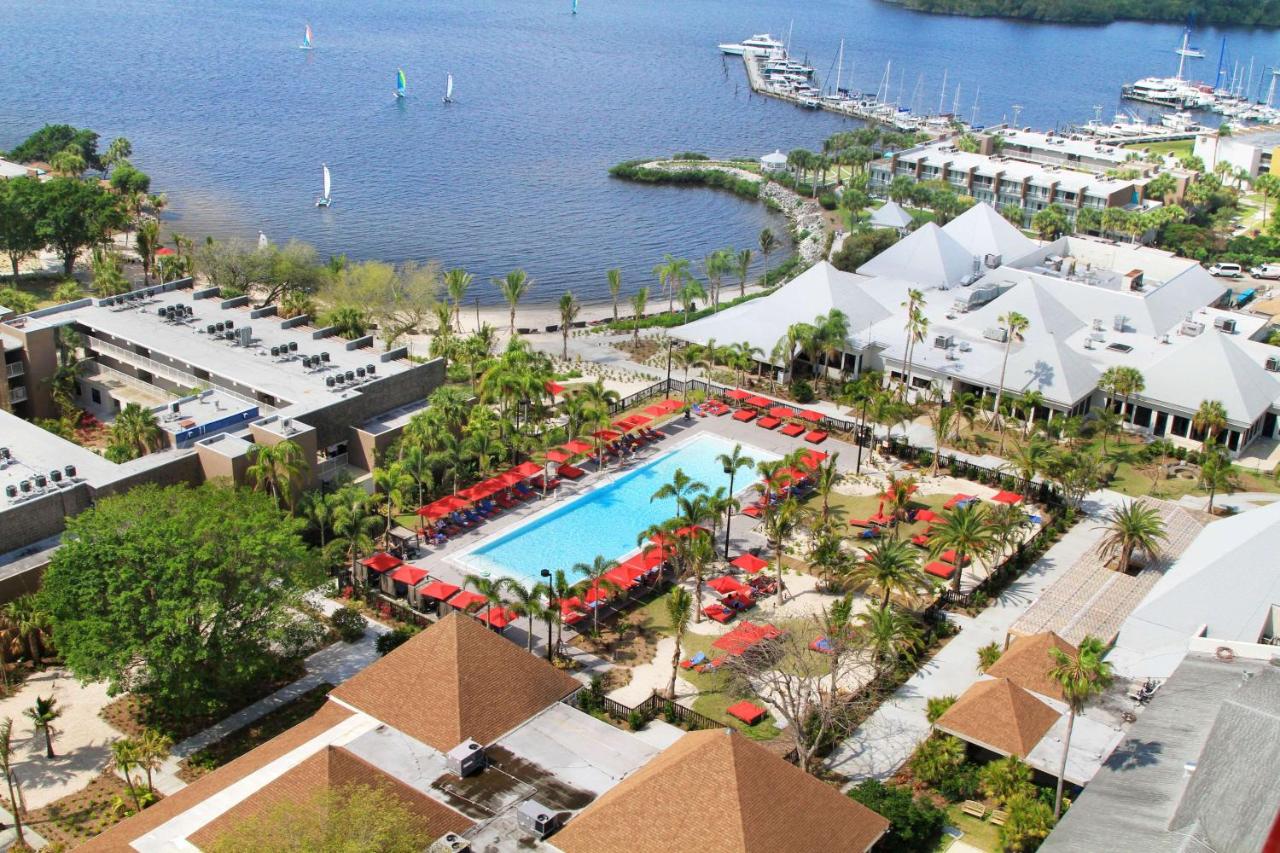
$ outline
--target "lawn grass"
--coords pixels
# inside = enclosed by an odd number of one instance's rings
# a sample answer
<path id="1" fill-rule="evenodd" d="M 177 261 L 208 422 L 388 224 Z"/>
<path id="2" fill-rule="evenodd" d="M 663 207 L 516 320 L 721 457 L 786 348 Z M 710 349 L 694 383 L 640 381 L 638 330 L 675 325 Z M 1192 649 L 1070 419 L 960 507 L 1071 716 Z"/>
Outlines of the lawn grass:
<path id="1" fill-rule="evenodd" d="M 979 820 L 962 812 L 962 804 L 953 804 L 947 808 L 948 824 L 959 828 L 964 834 L 961 840 L 977 848 L 994 853 L 1000 850 L 998 827 L 984 820 Z M 937 849 L 939 851 L 947 850 L 954 842 L 950 836 L 944 836 Z"/>
<path id="2" fill-rule="evenodd" d="M 1172 154 L 1179 158 L 1192 155 L 1194 147 L 1194 140 L 1176 140 L 1172 141 L 1131 144 L 1124 147 L 1130 150 L 1146 150 L 1164 155 Z"/>

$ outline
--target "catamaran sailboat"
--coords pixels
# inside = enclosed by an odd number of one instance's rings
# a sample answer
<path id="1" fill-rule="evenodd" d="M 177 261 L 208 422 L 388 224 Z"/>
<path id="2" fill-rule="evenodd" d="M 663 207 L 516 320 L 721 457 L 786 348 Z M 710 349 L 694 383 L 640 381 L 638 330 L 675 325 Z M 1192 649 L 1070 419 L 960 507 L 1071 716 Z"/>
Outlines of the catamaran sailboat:
<path id="1" fill-rule="evenodd" d="M 453 78 L 451 73 L 447 74 L 446 90 L 443 99 L 443 103 L 452 103 L 453 83 Z"/>
<path id="2" fill-rule="evenodd" d="M 406 94 L 407 83 L 405 75 L 402 69 L 398 69 L 396 76 L 396 96 L 399 100 L 405 98 Z"/>
<path id="3" fill-rule="evenodd" d="M 323 180 L 323 195 L 315 200 L 315 207 L 329 207 L 331 204 L 331 187 L 330 172 L 326 164 L 322 164 Z"/>
<path id="4" fill-rule="evenodd" d="M 300 49 L 307 50 L 313 50 L 312 37 L 312 29 L 308 23 L 305 28 L 304 38 L 303 42 L 299 46 Z"/>

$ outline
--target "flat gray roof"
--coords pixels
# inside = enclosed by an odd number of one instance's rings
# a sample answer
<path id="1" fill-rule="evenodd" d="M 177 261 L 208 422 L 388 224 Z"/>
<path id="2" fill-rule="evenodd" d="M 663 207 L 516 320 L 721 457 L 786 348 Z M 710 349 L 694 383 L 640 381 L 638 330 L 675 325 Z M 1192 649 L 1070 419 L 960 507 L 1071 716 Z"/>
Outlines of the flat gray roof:
<path id="1" fill-rule="evenodd" d="M 8 449 L 11 458 L 7 461 L 0 461 L 0 510 L 7 509 L 22 502 L 23 497 L 11 501 L 4 493 L 4 486 L 16 485 L 25 480 L 32 481 L 36 475 L 43 475 L 47 478 L 52 470 L 63 471 L 66 465 L 75 465 L 77 479 L 96 484 L 114 479 L 119 476 L 117 465 L 85 448 L 61 438 L 13 414 L 0 410 L 0 446 Z M 48 486 L 45 488 L 65 488 L 75 484 L 63 479 L 63 486 Z"/>

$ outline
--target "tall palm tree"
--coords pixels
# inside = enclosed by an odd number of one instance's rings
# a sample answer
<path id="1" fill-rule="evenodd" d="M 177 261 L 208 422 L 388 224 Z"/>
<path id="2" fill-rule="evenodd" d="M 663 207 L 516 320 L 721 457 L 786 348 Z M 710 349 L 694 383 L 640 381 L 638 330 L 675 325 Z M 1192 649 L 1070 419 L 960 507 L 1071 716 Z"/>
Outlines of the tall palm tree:
<path id="1" fill-rule="evenodd" d="M 607 278 L 608 286 L 612 301 L 613 315 L 613 320 L 616 324 L 619 318 L 618 311 L 619 297 L 622 284 L 622 272 L 619 268 L 608 269 L 606 274 Z"/>
<path id="2" fill-rule="evenodd" d="M 697 512 L 694 506 L 694 497 L 707 492 L 706 484 L 693 479 L 680 468 L 677 468 L 672 477 L 671 482 L 663 485 L 651 495 L 651 502 L 670 498 L 674 498 L 676 506 L 676 515 L 689 524 L 694 524 Z"/>
<path id="3" fill-rule="evenodd" d="M 540 584 L 524 585 L 514 578 L 505 578 L 502 582 L 511 597 L 511 607 L 516 613 L 527 617 L 527 651 L 533 652 L 533 634 L 534 619 L 543 613 L 542 600 L 545 588 Z"/>
<path id="4" fill-rule="evenodd" d="M 1127 573 L 1134 552 L 1140 550 L 1153 559 L 1159 556 L 1161 546 L 1167 537 L 1165 523 L 1157 509 L 1134 500 L 1109 509 L 1104 516 L 1105 524 L 1100 527 L 1107 532 L 1099 546 L 1100 552 L 1105 558 L 1118 557 L 1118 573 Z"/>
<path id="5" fill-rule="evenodd" d="M 493 282 L 498 288 L 509 307 L 509 335 L 515 335 L 515 322 L 517 306 L 533 285 L 533 281 L 523 269 L 517 269 L 510 272 L 503 278 L 492 278 Z"/>
<path id="6" fill-rule="evenodd" d="M 455 330 L 461 332 L 460 318 L 461 304 L 474 279 L 473 275 L 461 268 L 452 268 L 445 273 L 445 283 L 446 291 L 452 303 Z"/>
<path id="7" fill-rule="evenodd" d="M 763 260 L 763 272 L 762 277 L 767 287 L 768 281 L 768 263 L 770 254 L 777 248 L 777 240 L 773 230 L 766 228 L 760 232 L 758 239 L 758 244 Z"/>
<path id="8" fill-rule="evenodd" d="M 581 305 L 570 291 L 565 291 L 560 298 L 558 305 L 562 338 L 562 359 L 568 360 L 567 344 L 572 325 L 581 311 Z"/>
<path id="9" fill-rule="evenodd" d="M 412 480 L 415 488 L 416 502 L 419 507 L 425 503 L 425 493 L 429 492 L 434 486 L 434 480 L 431 461 L 428 454 L 421 445 L 414 443 L 401 448 L 399 462 L 405 472 Z"/>
<path id="10" fill-rule="evenodd" d="M 371 497 L 361 489 L 352 488 L 342 491 L 335 510 L 333 526 L 335 539 L 331 547 L 340 548 L 345 555 L 347 563 L 348 579 L 354 578 L 355 568 L 360 555 L 372 550 L 373 544 L 372 535 L 381 522 L 380 517 L 371 511 Z"/>
<path id="11" fill-rule="evenodd" d="M 999 317 L 998 322 L 1006 329 L 1006 337 L 997 392 L 992 415 L 992 422 L 1000 428 L 1000 451 L 1003 451 L 1004 435 L 1003 423 L 1000 418 L 1000 407 L 1003 394 L 1008 359 L 1014 339 L 1020 340 L 1029 326 L 1029 321 L 1026 317 L 1015 311 L 1010 311 Z"/>
<path id="12" fill-rule="evenodd" d="M 689 623 L 690 611 L 694 610 L 693 599 L 684 587 L 676 585 L 669 592 L 664 601 L 666 611 L 671 629 L 675 639 L 675 648 L 672 660 L 672 671 L 666 694 L 668 698 L 675 699 L 675 686 L 681 655 L 683 634 L 687 629 Z"/>
<path id="13" fill-rule="evenodd" d="M 294 504 L 294 491 L 295 483 L 305 469 L 302 447 L 296 442 L 285 438 L 274 445 L 251 444 L 247 455 L 250 464 L 245 473 L 246 478 L 254 484 L 254 489 L 263 488 L 270 494 L 278 507 L 282 503 L 292 511 Z"/>
<path id="14" fill-rule="evenodd" d="M 157 251 L 161 248 L 161 244 L 159 223 L 153 219 L 147 219 L 138 225 L 135 236 L 135 248 L 143 264 L 144 276 L 144 284 L 149 283 L 150 274 L 154 265 Z"/>
<path id="15" fill-rule="evenodd" d="M 735 270 L 739 278 L 740 290 L 740 298 L 745 297 L 745 285 L 750 272 L 750 266 L 753 259 L 753 253 L 751 248 L 743 248 L 737 252 L 733 260 Z"/>
<path id="16" fill-rule="evenodd" d="M 1203 433 L 1202 445 L 1203 452 L 1214 439 L 1227 425 L 1227 413 L 1224 405 L 1219 400 L 1204 400 L 1200 404 L 1192 419 L 1193 428 Z"/>
<path id="17" fill-rule="evenodd" d="M 1055 648 L 1050 650 L 1054 663 L 1049 675 L 1062 689 L 1068 709 L 1068 720 L 1056 787 L 1054 813 L 1055 820 L 1060 816 L 1066 766 L 1075 718 L 1084 708 L 1089 699 L 1101 693 L 1110 685 L 1112 678 L 1112 666 L 1103 659 L 1106 652 L 1105 645 L 1097 637 L 1087 636 L 1081 641 L 1077 654 L 1069 655 L 1060 649 Z"/>
<path id="18" fill-rule="evenodd" d="M 875 682 L 879 681 L 885 672 L 889 663 L 905 656 L 910 658 L 919 647 L 921 636 L 919 630 L 912 620 L 891 605 L 883 605 L 870 608 L 857 616 L 855 634 L 857 641 L 871 656 Z"/>
<path id="19" fill-rule="evenodd" d="M 320 548 L 322 552 L 326 549 L 328 534 L 332 528 L 335 516 L 337 503 L 333 494 L 326 495 L 317 489 L 304 495 L 300 505 L 302 518 L 311 526 L 315 528 L 318 534 Z"/>
<path id="20" fill-rule="evenodd" d="M 774 552 L 777 587 L 777 599 L 779 604 L 783 604 L 782 553 L 786 538 L 795 528 L 801 516 L 801 505 L 794 497 L 789 497 L 765 507 L 763 517 L 763 527 Z"/>
<path id="21" fill-rule="evenodd" d="M 142 455 L 162 446 L 163 436 L 154 412 L 135 403 L 128 403 L 117 416 L 111 430 L 113 442 L 128 445 Z"/>
<path id="22" fill-rule="evenodd" d="M 1237 469 L 1231 462 L 1226 449 L 1216 446 L 1206 450 L 1202 456 L 1200 468 L 1200 485 L 1210 493 L 1206 510 L 1212 514 L 1215 497 L 1218 492 L 1225 490 L 1229 491 L 1235 487 Z"/>
<path id="23" fill-rule="evenodd" d="M 25 842 L 22 821 L 22 810 L 18 805 L 20 801 L 20 785 L 13 772 L 14 748 L 12 738 L 12 719 L 6 717 L 0 723 L 0 771 L 4 774 L 9 794 L 9 802 L 13 805 L 12 812 L 17 840 L 25 846 Z"/>
<path id="24" fill-rule="evenodd" d="M 924 295 L 920 290 L 912 288 L 908 292 L 908 300 L 901 305 L 907 309 L 907 319 L 905 328 L 907 335 L 903 381 L 904 393 L 909 392 L 911 385 L 912 361 L 915 343 L 923 341 L 927 334 L 928 320 L 922 313 L 922 309 L 926 302 Z"/>
<path id="25" fill-rule="evenodd" d="M 631 305 L 633 313 L 633 344 L 638 342 L 640 327 L 640 320 L 645 314 L 649 292 L 649 286 L 643 286 L 631 297 Z"/>
<path id="26" fill-rule="evenodd" d="M 1048 463 L 1051 447 L 1047 441 L 1038 435 L 1014 448 L 1003 468 L 1011 469 L 1022 480 L 1024 496 L 1030 497 L 1035 476 L 1043 471 Z"/>
<path id="27" fill-rule="evenodd" d="M 1029 434 L 1035 422 L 1035 412 L 1045 404 L 1045 398 L 1042 392 L 1033 389 L 1025 392 L 1022 396 L 1021 401 L 1024 417 L 1024 426 L 1023 435 L 1024 439 Z"/>
<path id="28" fill-rule="evenodd" d="M 685 284 L 691 277 L 689 260 L 676 257 L 668 253 L 664 257 L 663 263 L 654 268 L 669 298 L 668 313 L 674 313 L 674 302 L 676 297 Z"/>
<path id="29" fill-rule="evenodd" d="M 488 608 L 506 609 L 508 602 L 504 594 L 508 588 L 507 578 L 491 578 L 475 574 L 465 574 L 463 588 L 470 588 L 485 599 Z"/>
<path id="30" fill-rule="evenodd" d="M 53 722 L 61 716 L 62 711 L 57 705 L 56 699 L 51 695 L 47 698 L 36 695 L 34 706 L 25 710 L 24 714 L 31 720 L 37 735 L 43 733 L 46 749 L 46 757 L 52 759 L 56 757 L 52 746 Z"/>
<path id="31" fill-rule="evenodd" d="M 573 571 L 584 578 L 578 585 L 584 594 L 593 589 L 614 590 L 618 587 L 604 575 L 617 566 L 617 562 L 598 555 L 590 563 L 578 563 L 573 566 Z M 591 608 L 593 633 L 598 633 L 598 615 L 600 605 Z"/>
<path id="32" fill-rule="evenodd" d="M 375 467 L 371 474 L 371 479 L 376 492 L 382 495 L 382 500 L 385 516 L 384 542 L 390 544 L 390 534 L 396 512 L 408 503 L 415 485 L 413 479 L 398 461 L 384 467 Z"/>
<path id="33" fill-rule="evenodd" d="M 865 583 L 879 591 L 881 608 L 889 604 L 894 593 L 898 593 L 911 600 L 929 584 L 920 571 L 919 552 L 906 541 L 894 539 L 881 539 L 864 551 L 863 559 L 854 561 L 846 578 L 852 584 Z"/>
<path id="34" fill-rule="evenodd" d="M 715 559 L 715 546 L 712 536 L 702 531 L 697 531 L 685 537 L 684 556 L 688 571 L 694 578 L 694 598 L 699 604 L 695 616 L 695 622 L 701 622 L 701 609 L 702 591 L 706 569 Z"/>
<path id="35" fill-rule="evenodd" d="M 739 442 L 730 452 L 718 454 L 715 461 L 721 466 L 723 471 L 730 476 L 732 482 L 738 471 L 751 468 L 756 463 L 753 458 L 743 453 L 742 446 Z M 725 557 L 728 558 L 728 543 L 726 537 Z M 732 500 L 733 494 L 727 495 Z"/>
<path id="36" fill-rule="evenodd" d="M 948 549 L 955 552 L 955 571 L 952 581 L 952 590 L 959 593 L 964 563 L 969 559 L 976 559 L 988 552 L 994 540 L 993 532 L 987 521 L 987 508 L 976 500 L 949 511 L 941 524 L 936 526 L 930 538 L 930 553 L 935 559 Z"/>

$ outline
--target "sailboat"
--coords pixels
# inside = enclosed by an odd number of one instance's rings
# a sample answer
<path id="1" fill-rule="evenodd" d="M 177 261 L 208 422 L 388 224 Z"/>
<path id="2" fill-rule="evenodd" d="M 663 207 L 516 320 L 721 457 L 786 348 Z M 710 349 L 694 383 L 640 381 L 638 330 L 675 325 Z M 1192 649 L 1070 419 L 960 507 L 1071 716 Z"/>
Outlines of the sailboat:
<path id="1" fill-rule="evenodd" d="M 453 83 L 453 78 L 451 73 L 447 74 L 446 90 L 443 99 L 443 103 L 452 103 Z"/>
<path id="2" fill-rule="evenodd" d="M 312 29 L 308 23 L 305 28 L 304 38 L 303 42 L 299 46 L 300 49 L 307 50 L 313 50 L 312 37 Z"/>
<path id="3" fill-rule="evenodd" d="M 396 97 L 402 99 L 406 97 L 406 88 L 407 84 L 405 75 L 402 69 L 398 69 L 396 76 Z"/>
<path id="4" fill-rule="evenodd" d="M 269 248 L 269 241 L 264 232 L 260 231 L 257 243 L 258 250 L 263 250 Z"/>
<path id="5" fill-rule="evenodd" d="M 315 207 L 329 207 L 331 204 L 331 194 L 330 196 L 331 187 L 330 172 L 326 164 L 322 164 L 323 180 L 323 195 L 315 200 Z"/>
<path id="6" fill-rule="evenodd" d="M 572 0 L 571 9 L 571 14 L 576 15 L 578 11 L 578 0 Z"/>

